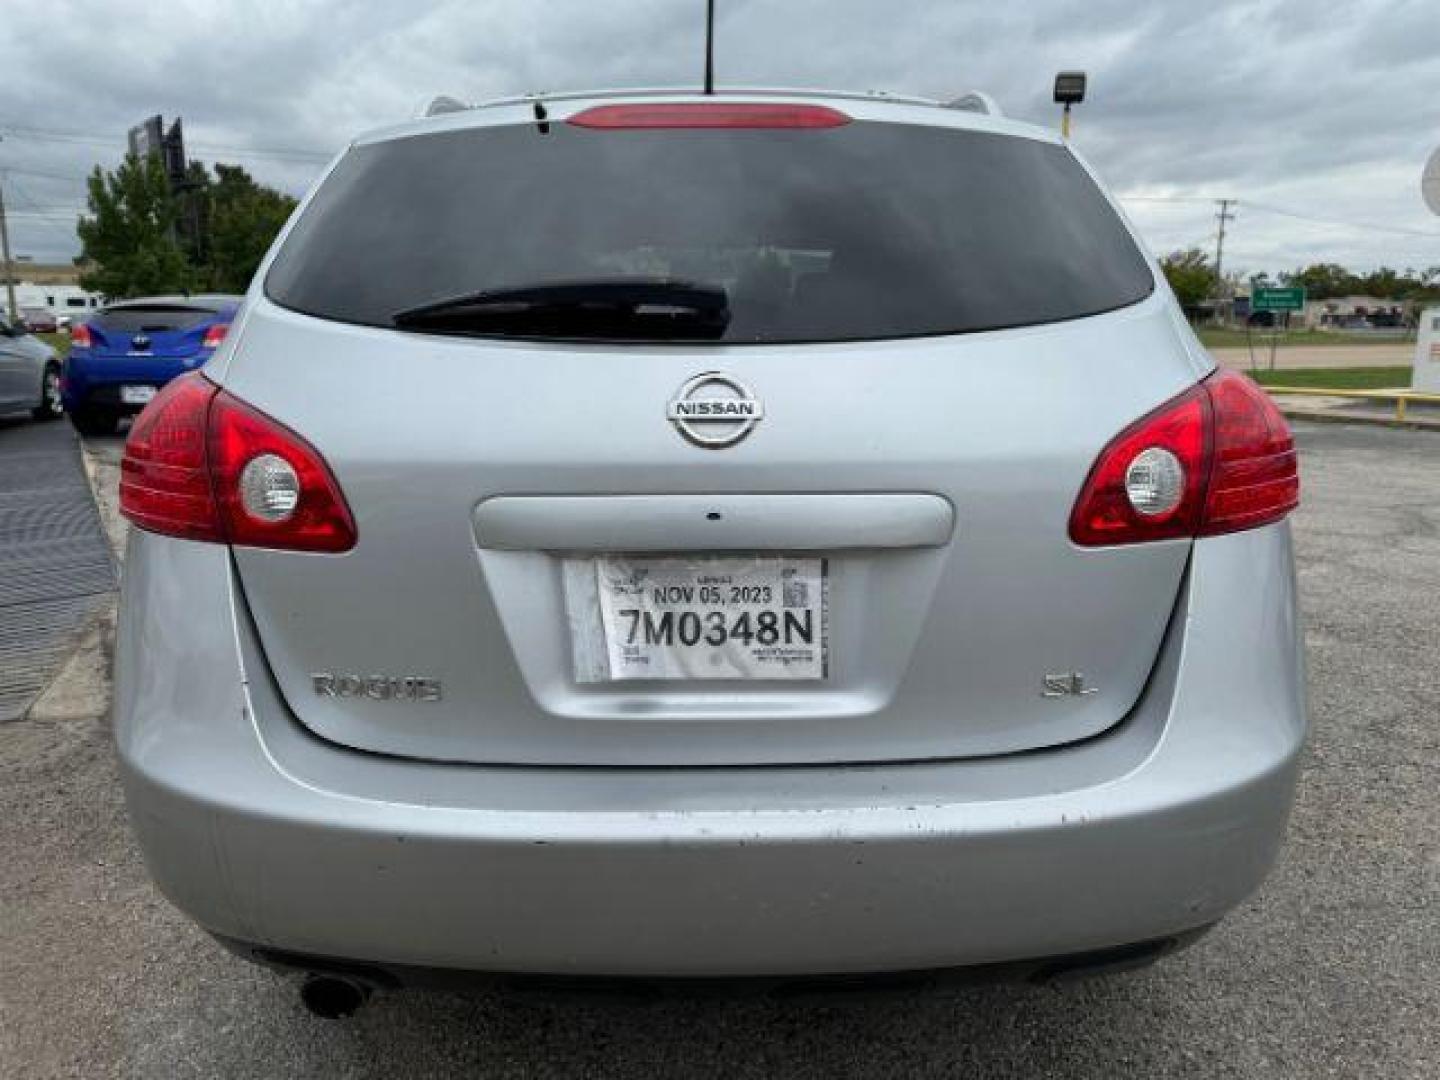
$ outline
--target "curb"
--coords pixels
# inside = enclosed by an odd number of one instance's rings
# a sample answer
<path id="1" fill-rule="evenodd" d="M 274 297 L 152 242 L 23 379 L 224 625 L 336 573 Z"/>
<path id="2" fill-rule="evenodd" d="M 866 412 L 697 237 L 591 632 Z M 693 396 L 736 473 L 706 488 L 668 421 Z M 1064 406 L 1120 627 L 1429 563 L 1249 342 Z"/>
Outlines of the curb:
<path id="1" fill-rule="evenodd" d="M 1345 411 L 1281 407 L 1280 410 L 1287 419 L 1326 423 L 1358 424 L 1397 429 L 1440 431 L 1440 420 L 1409 418 L 1398 420 L 1393 417 L 1386 417 Z"/>

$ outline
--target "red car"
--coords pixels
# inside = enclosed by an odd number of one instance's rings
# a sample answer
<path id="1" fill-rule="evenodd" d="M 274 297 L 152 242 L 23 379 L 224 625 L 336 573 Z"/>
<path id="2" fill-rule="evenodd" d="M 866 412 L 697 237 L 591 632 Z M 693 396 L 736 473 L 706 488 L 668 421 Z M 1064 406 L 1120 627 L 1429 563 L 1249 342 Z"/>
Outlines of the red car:
<path id="1" fill-rule="evenodd" d="M 29 332 L 36 333 L 53 333 L 58 332 L 58 322 L 56 316 L 44 308 L 22 308 L 21 313 L 21 321 Z"/>

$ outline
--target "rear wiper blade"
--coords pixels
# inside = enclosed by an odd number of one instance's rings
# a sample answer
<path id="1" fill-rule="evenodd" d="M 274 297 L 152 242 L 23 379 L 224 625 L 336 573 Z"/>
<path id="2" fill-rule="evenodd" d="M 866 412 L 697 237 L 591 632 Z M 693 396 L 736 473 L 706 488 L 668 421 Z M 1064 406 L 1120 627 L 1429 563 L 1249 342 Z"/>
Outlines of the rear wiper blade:
<path id="1" fill-rule="evenodd" d="M 722 286 L 661 278 L 619 278 L 552 282 L 476 292 L 438 300 L 399 311 L 392 316 L 392 323 L 399 328 L 485 335 L 635 339 L 720 338 L 731 319 L 727 294 Z"/>

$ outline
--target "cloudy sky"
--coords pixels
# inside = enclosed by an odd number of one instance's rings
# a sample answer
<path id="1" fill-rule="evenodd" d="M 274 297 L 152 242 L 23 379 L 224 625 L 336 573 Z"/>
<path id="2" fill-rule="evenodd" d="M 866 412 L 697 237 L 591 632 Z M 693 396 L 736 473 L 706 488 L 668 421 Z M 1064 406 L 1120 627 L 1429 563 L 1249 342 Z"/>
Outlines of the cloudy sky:
<path id="1" fill-rule="evenodd" d="M 1228 266 L 1272 271 L 1323 259 L 1364 267 L 1440 266 L 1440 221 L 1423 206 L 1418 182 L 1427 155 L 1440 144 L 1440 0 L 1010 0 L 718 0 L 717 71 L 723 84 L 878 89 L 946 98 L 975 87 L 991 92 L 1009 115 L 1049 125 L 1058 120 L 1048 92 L 1056 70 L 1076 67 L 1090 72 L 1091 96 L 1077 114 L 1075 140 L 1118 193 L 1156 252 L 1214 243 L 1214 198 L 1241 200 L 1226 242 Z M 0 17 L 0 159 L 14 251 L 45 262 L 75 255 L 74 222 L 88 169 L 120 161 L 126 129 L 147 115 L 183 116 L 192 158 L 242 163 L 267 182 L 299 195 L 333 152 L 358 130 L 404 118 L 437 92 L 472 101 L 514 93 L 594 87 L 690 85 L 699 77 L 703 0 L 190 0 L 51 0 L 27 5 L 8 0 Z"/>

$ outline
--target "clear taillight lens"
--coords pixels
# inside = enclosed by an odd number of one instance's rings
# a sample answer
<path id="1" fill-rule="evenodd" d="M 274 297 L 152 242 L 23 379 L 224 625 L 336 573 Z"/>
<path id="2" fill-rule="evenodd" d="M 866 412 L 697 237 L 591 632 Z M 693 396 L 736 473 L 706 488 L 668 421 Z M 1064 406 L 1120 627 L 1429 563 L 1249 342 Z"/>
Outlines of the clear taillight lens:
<path id="1" fill-rule="evenodd" d="M 1298 505 L 1299 485 L 1295 448 L 1287 424 L 1266 393 L 1242 374 L 1219 371 L 1121 432 L 1100 454 L 1077 500 L 1070 520 L 1070 537 L 1082 546 L 1124 544 L 1187 536 L 1212 535 L 1256 527 L 1282 518 Z"/>
<path id="2" fill-rule="evenodd" d="M 1153 446 L 1140 452 L 1128 466 L 1125 476 L 1126 495 L 1135 511 L 1145 517 L 1152 518 L 1168 514 L 1177 508 L 1184 495 L 1186 476 L 1185 468 L 1175 454 L 1163 447 Z"/>
<path id="3" fill-rule="evenodd" d="M 196 374 L 179 377 L 166 386 L 137 418 L 124 449 L 120 490 L 122 514 L 143 529 L 180 538 L 288 550 L 339 552 L 354 547 L 357 531 L 341 490 L 320 454 L 298 434 Z"/>

